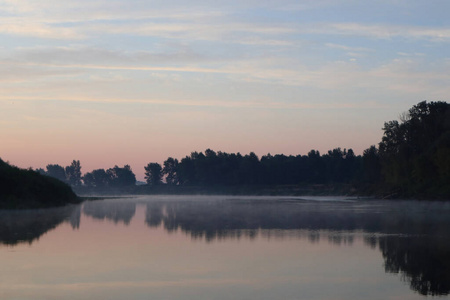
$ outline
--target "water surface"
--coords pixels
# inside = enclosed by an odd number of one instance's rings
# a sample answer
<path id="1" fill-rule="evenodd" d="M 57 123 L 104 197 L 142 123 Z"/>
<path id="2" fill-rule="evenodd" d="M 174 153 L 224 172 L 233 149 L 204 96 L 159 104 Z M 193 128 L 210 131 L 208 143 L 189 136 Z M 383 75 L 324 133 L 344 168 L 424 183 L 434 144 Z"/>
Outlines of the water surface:
<path id="1" fill-rule="evenodd" d="M 449 298 L 450 286 L 450 205 L 443 202 L 391 201 L 320 197 L 240 197 L 218 196 L 143 196 L 87 202 L 80 205 L 54 209 L 19 211 L 0 211 L 0 299 L 363 299 L 423 299 L 427 297 Z"/>

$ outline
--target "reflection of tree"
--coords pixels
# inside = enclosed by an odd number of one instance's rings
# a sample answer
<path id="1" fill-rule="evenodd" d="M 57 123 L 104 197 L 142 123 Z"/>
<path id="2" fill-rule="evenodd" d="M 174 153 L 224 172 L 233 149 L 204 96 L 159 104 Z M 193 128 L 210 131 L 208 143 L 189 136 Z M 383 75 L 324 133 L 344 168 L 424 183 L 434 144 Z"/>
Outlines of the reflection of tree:
<path id="1" fill-rule="evenodd" d="M 200 238 L 205 237 L 208 242 L 216 238 L 238 237 L 242 236 L 251 237 L 255 237 L 257 229 L 270 229 L 275 226 L 276 219 L 272 218 L 265 220 L 269 215 L 267 206 L 257 205 L 250 203 L 239 205 L 230 204 L 226 202 L 218 203 L 180 202 L 162 204 L 160 203 L 151 203 L 147 204 L 146 222 L 148 226 L 155 227 L 162 224 L 167 231 L 171 232 L 180 229 L 185 232 L 190 234 L 193 238 Z"/>
<path id="2" fill-rule="evenodd" d="M 147 205 L 146 217 L 145 221 L 148 226 L 153 227 L 157 227 L 162 224 L 163 216 L 163 205 L 159 203 L 155 203 L 152 205 Z"/>
<path id="3" fill-rule="evenodd" d="M 386 272 L 395 273 L 401 273 L 406 281 L 410 283 L 411 288 L 423 295 L 447 295 L 450 291 L 450 240 L 446 237 L 425 237 L 421 236 L 409 237 L 396 237 L 388 236 L 379 239 L 379 246 L 385 261 L 385 268 Z"/>
<path id="4" fill-rule="evenodd" d="M 59 208 L 40 209 L 32 210 L 10 211 L 0 211 L 0 244 L 11 245 L 16 245 L 22 243 L 31 243 L 40 238 L 45 233 L 55 228 L 63 222 L 66 221 L 70 222 L 73 228 L 78 228 L 80 220 L 80 205 L 71 205 Z"/>
<path id="5" fill-rule="evenodd" d="M 447 230 L 450 226 L 448 215 L 450 208 L 440 203 L 434 203 L 403 201 L 391 202 L 373 201 L 361 201 L 350 203 L 314 203 L 286 199 L 285 201 L 251 200 L 160 202 L 147 203 L 146 224 L 151 227 L 163 226 L 169 232 L 180 230 L 188 234 L 193 238 L 204 238 L 208 241 L 218 239 L 246 237 L 253 238 L 257 235 L 281 237 L 289 232 L 307 239 L 312 242 L 318 242 L 326 231 L 326 239 L 333 244 L 352 244 L 356 232 L 364 232 L 364 243 L 373 248 L 379 248 L 385 260 L 386 272 L 401 273 L 410 284 L 412 289 L 424 295 L 445 295 L 450 293 L 450 237 Z"/>
<path id="6" fill-rule="evenodd" d="M 220 201 L 168 202 L 164 203 L 158 202 L 147 203 L 146 224 L 153 227 L 163 224 L 164 228 L 170 232 L 179 229 L 196 237 L 205 237 L 209 240 L 237 235 L 234 231 L 248 232 L 247 236 L 252 236 L 256 230 L 277 230 L 302 229 L 311 230 L 311 239 L 318 239 L 314 232 L 319 230 L 348 231 L 364 230 L 374 232 L 383 232 L 385 229 L 383 216 L 379 214 L 373 214 L 369 210 L 365 211 L 361 210 L 355 213 L 352 208 L 355 204 L 335 204 L 327 203 L 321 204 L 290 200 L 284 202 L 278 201 L 245 201 L 232 200 L 228 201 Z M 346 242 L 351 243 L 351 237 L 345 237 L 345 242 L 341 233 L 328 238 L 334 243 Z"/>
<path id="7" fill-rule="evenodd" d="M 81 205 L 79 205 L 76 210 L 72 213 L 68 220 L 71 225 L 73 229 L 79 229 L 80 225 L 81 217 Z"/>
<path id="8" fill-rule="evenodd" d="M 122 222 L 127 225 L 128 225 L 135 214 L 136 208 L 136 204 L 128 202 L 98 201 L 91 202 L 85 202 L 83 209 L 83 213 L 96 219 L 105 219 L 111 220 L 115 223 Z"/>

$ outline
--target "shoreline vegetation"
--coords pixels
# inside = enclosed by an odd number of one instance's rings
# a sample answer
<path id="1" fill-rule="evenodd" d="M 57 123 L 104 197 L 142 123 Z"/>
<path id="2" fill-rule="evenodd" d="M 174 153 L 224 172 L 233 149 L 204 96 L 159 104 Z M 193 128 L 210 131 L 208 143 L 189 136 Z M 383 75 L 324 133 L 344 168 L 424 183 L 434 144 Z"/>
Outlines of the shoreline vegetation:
<path id="1" fill-rule="evenodd" d="M 156 194 L 178 194 L 271 195 L 343 195 L 392 199 L 397 198 L 450 200 L 450 104 L 443 102 L 429 102 L 423 101 L 414 106 L 406 113 L 402 114 L 399 121 L 390 121 L 385 123 L 383 128 L 384 134 L 378 146 L 372 145 L 360 155 L 355 155 L 352 149 L 335 148 L 322 155 L 316 150 L 312 150 L 306 155 L 287 156 L 283 154 L 258 156 L 252 152 L 248 154 L 218 152 L 208 149 L 204 152 L 193 152 L 180 160 L 169 157 L 162 165 L 152 162 L 144 166 L 146 183 L 137 184 L 136 177 L 129 165 L 93 170 L 82 175 L 80 160 L 73 160 L 71 165 L 65 167 L 55 164 L 46 165 L 46 169 L 26 170 L 11 166 L 0 159 L 0 208 L 35 208 L 56 206 L 83 201 L 73 191 L 82 196 L 101 196 Z"/>
<path id="2" fill-rule="evenodd" d="M 369 196 L 386 199 L 402 198 L 417 199 L 433 199 L 450 200 L 450 105 L 445 102 L 430 102 L 422 101 L 400 116 L 400 121 L 391 121 L 384 123 L 384 134 L 379 144 L 370 146 L 360 155 L 355 155 L 352 149 L 335 148 L 322 155 L 318 150 L 312 150 L 306 155 L 287 156 L 282 154 L 258 156 L 252 152 L 248 154 L 218 152 L 208 149 L 203 152 L 193 152 L 180 160 L 170 157 L 162 165 L 152 162 L 145 166 L 146 184 L 136 186 L 136 180 L 131 168 L 127 165 L 122 168 L 116 166 L 107 170 L 99 169 L 87 173 L 78 180 L 83 183 L 73 187 L 80 194 L 209 194 L 252 195 L 330 195 Z M 72 165 L 80 164 L 74 161 Z"/>
<path id="3" fill-rule="evenodd" d="M 75 194 L 69 185 L 57 179 L 48 176 L 42 175 L 35 171 L 22 169 L 12 166 L 0 159 L 0 209 L 21 209 L 44 208 L 61 206 L 79 203 L 83 200 Z"/>

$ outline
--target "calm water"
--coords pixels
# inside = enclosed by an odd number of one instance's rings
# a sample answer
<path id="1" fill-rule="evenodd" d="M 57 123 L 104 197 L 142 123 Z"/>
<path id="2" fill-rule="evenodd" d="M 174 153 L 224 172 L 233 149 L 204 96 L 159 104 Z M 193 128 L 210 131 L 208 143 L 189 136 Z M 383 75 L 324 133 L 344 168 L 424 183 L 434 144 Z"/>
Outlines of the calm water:
<path id="1" fill-rule="evenodd" d="M 433 202 L 356 200 L 341 198 L 186 196 L 143 196 L 145 197 L 101 200 L 65 208 L 14 212 L 0 210 L 0 299 L 272 299 L 421 299 L 434 297 L 449 298 L 450 286 L 450 204 Z"/>

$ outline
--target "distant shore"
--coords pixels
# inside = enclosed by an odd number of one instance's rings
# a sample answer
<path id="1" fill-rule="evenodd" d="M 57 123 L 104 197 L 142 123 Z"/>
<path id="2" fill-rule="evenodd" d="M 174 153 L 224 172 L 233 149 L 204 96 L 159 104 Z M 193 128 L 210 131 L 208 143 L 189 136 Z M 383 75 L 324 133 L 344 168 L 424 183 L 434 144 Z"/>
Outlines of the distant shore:
<path id="1" fill-rule="evenodd" d="M 313 184 L 305 185 L 260 185 L 250 186 L 246 185 L 238 186 L 180 186 L 160 185 L 156 186 L 146 185 L 142 185 L 124 188 L 111 188 L 95 189 L 87 187 L 79 187 L 75 188 L 75 192 L 80 196 L 84 198 L 94 198 L 100 196 L 141 195 L 236 195 L 273 196 L 340 196 L 367 197 L 383 199 L 407 199 L 450 200 L 436 195 L 405 195 L 398 191 L 390 190 L 383 190 L 379 187 L 369 185 L 356 187 L 350 184 Z"/>

